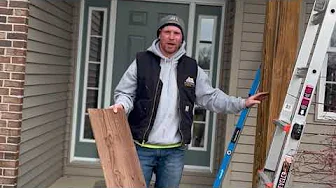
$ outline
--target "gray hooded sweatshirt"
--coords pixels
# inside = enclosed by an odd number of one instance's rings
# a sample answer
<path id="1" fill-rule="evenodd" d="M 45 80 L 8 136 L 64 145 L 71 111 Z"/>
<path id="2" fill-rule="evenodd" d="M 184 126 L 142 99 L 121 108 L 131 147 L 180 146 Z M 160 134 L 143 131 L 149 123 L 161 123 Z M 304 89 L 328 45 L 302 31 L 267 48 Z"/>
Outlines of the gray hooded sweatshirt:
<path id="1" fill-rule="evenodd" d="M 170 58 L 165 57 L 161 52 L 159 46 L 159 41 L 157 38 L 148 49 L 149 50 L 161 58 L 160 65 L 161 67 L 160 78 L 163 84 L 162 90 L 156 116 L 153 127 L 149 135 L 148 142 L 150 144 L 164 145 L 169 144 L 173 144 L 181 142 L 181 136 L 179 132 L 179 127 L 180 119 L 178 111 L 179 97 L 177 82 L 177 73 L 176 68 L 180 57 L 186 53 L 185 48 L 185 41 L 176 53 Z M 195 90 L 196 96 L 196 104 L 209 110 L 218 113 L 237 113 L 245 107 L 245 99 L 229 96 L 217 88 L 213 88 L 207 75 L 202 68 L 198 67 L 198 71 Z M 132 110 L 136 94 L 137 82 L 137 68 L 136 61 L 135 59 L 124 74 L 116 88 L 114 98 L 116 104 L 122 104 L 127 114 L 129 114 Z"/>

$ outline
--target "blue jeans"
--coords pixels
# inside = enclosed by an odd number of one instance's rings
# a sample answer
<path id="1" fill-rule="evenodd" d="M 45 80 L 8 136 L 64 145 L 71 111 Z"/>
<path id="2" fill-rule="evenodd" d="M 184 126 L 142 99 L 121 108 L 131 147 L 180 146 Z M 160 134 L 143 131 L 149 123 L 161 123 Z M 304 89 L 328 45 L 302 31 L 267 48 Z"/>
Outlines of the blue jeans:
<path id="1" fill-rule="evenodd" d="M 182 175 L 184 164 L 184 154 L 186 149 L 185 145 L 177 148 L 161 149 L 154 149 L 142 147 L 136 144 L 135 143 L 141 166 L 143 172 L 147 187 L 149 187 L 153 172 L 156 175 L 155 188 L 175 188 L 179 187 L 180 182 Z"/>

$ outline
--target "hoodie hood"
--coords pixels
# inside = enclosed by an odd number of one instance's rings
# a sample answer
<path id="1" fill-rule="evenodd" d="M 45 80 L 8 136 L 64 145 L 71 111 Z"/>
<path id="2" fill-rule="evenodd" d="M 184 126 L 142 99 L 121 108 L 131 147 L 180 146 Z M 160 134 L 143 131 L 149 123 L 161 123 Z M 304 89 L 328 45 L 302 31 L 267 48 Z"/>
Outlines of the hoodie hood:
<path id="1" fill-rule="evenodd" d="M 166 62 L 176 62 L 177 64 L 178 59 L 183 56 L 186 52 L 185 47 L 186 44 L 184 40 L 183 42 L 179 49 L 172 57 L 168 58 L 163 55 L 160 49 L 159 44 L 160 39 L 155 39 L 152 44 L 147 50 L 154 53 L 156 55 L 160 57 Z"/>

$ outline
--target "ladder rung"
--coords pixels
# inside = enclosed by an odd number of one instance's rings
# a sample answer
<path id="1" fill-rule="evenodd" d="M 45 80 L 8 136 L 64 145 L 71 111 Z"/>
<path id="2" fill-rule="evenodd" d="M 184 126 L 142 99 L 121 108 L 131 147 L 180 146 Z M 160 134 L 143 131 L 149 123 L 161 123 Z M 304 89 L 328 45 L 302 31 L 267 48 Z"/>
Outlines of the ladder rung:
<path id="1" fill-rule="evenodd" d="M 317 13 L 315 13 L 312 20 L 312 24 L 316 25 L 322 23 L 325 13 L 327 7 L 326 0 L 316 0 L 315 6 L 314 7 L 314 11 L 317 11 Z"/>
<path id="2" fill-rule="evenodd" d="M 266 174 L 265 174 L 263 170 L 258 170 L 258 174 L 262 181 L 263 181 L 267 188 L 269 188 L 273 187 L 273 183 Z"/>
<path id="3" fill-rule="evenodd" d="M 300 67 L 296 69 L 296 71 L 295 75 L 300 78 L 305 78 L 307 74 L 308 70 L 308 67 Z"/>
<path id="4" fill-rule="evenodd" d="M 276 124 L 276 125 L 281 127 L 283 131 L 285 131 L 287 133 L 290 131 L 291 125 L 283 121 L 279 120 L 273 120 L 273 123 Z"/>

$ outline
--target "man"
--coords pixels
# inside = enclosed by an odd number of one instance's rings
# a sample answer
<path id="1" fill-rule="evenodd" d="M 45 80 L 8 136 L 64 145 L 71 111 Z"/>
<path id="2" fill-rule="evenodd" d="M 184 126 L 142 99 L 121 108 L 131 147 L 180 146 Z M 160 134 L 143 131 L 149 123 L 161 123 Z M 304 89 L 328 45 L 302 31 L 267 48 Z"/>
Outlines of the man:
<path id="1" fill-rule="evenodd" d="M 124 74 L 115 90 L 115 103 L 112 107 L 116 113 L 119 109 L 124 109 L 128 115 L 128 119 L 147 186 L 148 187 L 153 173 L 156 173 L 156 178 L 155 187 L 178 187 L 181 179 L 184 164 L 183 160 L 186 147 L 185 145 L 190 143 L 191 137 L 191 128 L 193 120 L 193 109 L 195 103 L 209 110 L 219 113 L 237 113 L 243 109 L 259 103 L 268 93 L 260 93 L 245 99 L 238 98 L 227 95 L 220 90 L 212 87 L 206 74 L 197 64 L 195 60 L 185 55 L 185 43 L 184 39 L 185 35 L 184 23 L 178 16 L 170 15 L 161 19 L 157 33 L 157 38 L 147 50 L 148 51 L 138 53 L 135 59 Z"/>

